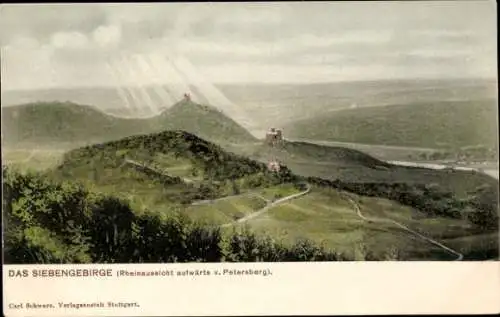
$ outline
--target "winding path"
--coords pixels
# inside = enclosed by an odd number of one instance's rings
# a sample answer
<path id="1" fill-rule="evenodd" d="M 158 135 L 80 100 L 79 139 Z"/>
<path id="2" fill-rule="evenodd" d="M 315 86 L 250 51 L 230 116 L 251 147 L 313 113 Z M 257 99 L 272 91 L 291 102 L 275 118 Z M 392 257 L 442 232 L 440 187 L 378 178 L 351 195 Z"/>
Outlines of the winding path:
<path id="1" fill-rule="evenodd" d="M 290 195 L 269 203 L 266 206 L 259 210 L 244 217 L 230 223 L 224 224 L 220 226 L 222 228 L 230 226 L 238 223 L 242 223 L 257 217 L 266 212 L 271 208 L 276 206 L 287 201 L 303 196 L 307 194 L 311 191 L 311 186 L 307 183 L 307 188 L 303 191 L 302 192 Z"/>
<path id="2" fill-rule="evenodd" d="M 212 204 L 217 202 L 227 200 L 232 198 L 241 197 L 247 197 L 251 196 L 259 198 L 267 203 L 271 202 L 270 201 L 257 193 L 249 192 L 246 193 L 231 195 L 226 196 L 214 199 L 212 199 L 198 200 L 191 203 L 192 206 L 201 205 Z"/>
<path id="3" fill-rule="evenodd" d="M 166 173 L 165 172 L 151 167 L 133 160 L 132 160 L 125 158 L 123 163 L 127 163 L 141 168 L 147 169 L 157 174 L 162 175 L 173 178 L 177 176 L 170 175 Z M 183 177 L 178 177 L 180 178 L 186 183 L 193 183 L 193 180 Z"/>
<path id="4" fill-rule="evenodd" d="M 463 254 L 460 253 L 452 249 L 433 239 L 423 235 L 417 232 L 398 222 L 391 219 L 379 220 L 381 219 L 372 219 L 368 218 L 361 213 L 361 210 L 357 202 L 356 202 L 346 194 L 341 195 L 349 201 L 356 211 L 356 214 L 362 219 L 366 221 L 371 223 L 376 222 L 388 222 L 396 225 L 406 231 L 419 237 L 420 238 L 437 246 L 452 254 L 456 255 L 457 257 L 454 261 L 459 261 L 463 260 Z"/>

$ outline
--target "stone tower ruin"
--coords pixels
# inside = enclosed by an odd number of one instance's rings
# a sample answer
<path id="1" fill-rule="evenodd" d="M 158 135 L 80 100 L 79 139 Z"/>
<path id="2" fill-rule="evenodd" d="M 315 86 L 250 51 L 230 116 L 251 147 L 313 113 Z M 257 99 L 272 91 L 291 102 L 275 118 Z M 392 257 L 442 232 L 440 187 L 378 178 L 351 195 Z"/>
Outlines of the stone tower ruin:
<path id="1" fill-rule="evenodd" d="M 273 146 L 277 146 L 282 144 L 283 142 L 283 134 L 281 129 L 271 128 L 267 131 L 266 135 L 266 139 L 265 140 L 266 144 Z"/>

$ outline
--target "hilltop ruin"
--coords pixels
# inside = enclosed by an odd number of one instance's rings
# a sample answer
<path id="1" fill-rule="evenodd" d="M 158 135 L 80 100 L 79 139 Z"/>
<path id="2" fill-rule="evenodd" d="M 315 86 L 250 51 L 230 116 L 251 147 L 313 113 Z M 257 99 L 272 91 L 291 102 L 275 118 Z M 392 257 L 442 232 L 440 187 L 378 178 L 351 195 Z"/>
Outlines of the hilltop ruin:
<path id="1" fill-rule="evenodd" d="M 270 128 L 267 132 L 266 134 L 265 143 L 272 146 L 277 146 L 282 144 L 284 140 L 283 138 L 283 134 L 281 129 L 274 128 Z"/>

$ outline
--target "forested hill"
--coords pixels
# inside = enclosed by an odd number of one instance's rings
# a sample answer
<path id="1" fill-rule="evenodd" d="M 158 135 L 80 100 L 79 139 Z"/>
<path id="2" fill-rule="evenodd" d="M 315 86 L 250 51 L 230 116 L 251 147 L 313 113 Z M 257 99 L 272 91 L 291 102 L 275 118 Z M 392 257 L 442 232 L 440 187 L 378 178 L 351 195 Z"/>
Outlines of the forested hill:
<path id="1" fill-rule="evenodd" d="M 453 149 L 470 146 L 485 146 L 497 149 L 498 139 L 498 118 L 497 101 L 493 99 L 482 99 L 474 101 L 449 101 L 405 104 L 334 111 L 327 113 L 323 113 L 313 118 L 296 121 L 285 127 L 289 137 L 296 138 L 350 142 L 372 144 Z"/>
<path id="2" fill-rule="evenodd" d="M 241 142 L 254 141 L 255 139 L 250 133 L 229 117 L 212 107 L 199 105 L 191 102 L 182 101 L 156 116 L 145 118 L 125 118 L 113 116 L 105 113 L 94 107 L 65 102 L 45 102 L 6 107 L 2 107 L 2 132 L 4 144 L 13 145 L 31 144 L 32 145 L 65 143 L 90 144 L 103 142 L 138 134 L 151 133 L 166 130 L 184 130 L 198 135 L 208 140 L 219 142 Z"/>

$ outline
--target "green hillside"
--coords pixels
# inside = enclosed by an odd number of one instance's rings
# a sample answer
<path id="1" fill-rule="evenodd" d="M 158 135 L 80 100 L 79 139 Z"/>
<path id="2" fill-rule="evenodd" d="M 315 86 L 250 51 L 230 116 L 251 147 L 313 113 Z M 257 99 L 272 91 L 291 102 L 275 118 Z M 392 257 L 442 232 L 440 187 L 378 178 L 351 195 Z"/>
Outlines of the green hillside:
<path id="1" fill-rule="evenodd" d="M 359 201 L 364 214 L 380 221 L 367 221 L 357 215 L 351 204 L 342 195 L 341 191 L 317 187 L 311 194 L 275 207 L 271 211 L 260 217 L 252 219 L 248 224 L 258 233 L 268 233 L 277 238 L 292 243 L 298 239 L 308 239 L 314 241 L 321 241 L 326 248 L 337 250 L 357 260 L 374 259 L 392 260 L 391 256 L 408 260 L 430 259 L 443 260 L 452 260 L 453 256 L 426 242 L 411 235 L 406 234 L 399 227 L 384 220 L 393 219 L 412 226 L 412 228 L 421 228 L 427 231 L 429 236 L 440 239 L 442 234 L 447 232 L 447 237 L 456 237 L 471 236 L 477 233 L 466 222 L 459 220 L 442 217 L 432 219 L 427 217 L 417 210 L 388 200 L 358 196 L 352 196 Z"/>
<path id="2" fill-rule="evenodd" d="M 233 120 L 220 111 L 210 106 L 197 104 L 192 102 L 182 101 L 172 107 L 167 109 L 155 119 L 162 130 L 183 130 L 195 134 L 208 140 L 233 143 L 234 142 L 251 142 L 256 140 L 250 133 Z"/>
<path id="3" fill-rule="evenodd" d="M 46 143 L 70 143 L 75 142 L 80 143 L 84 142 L 95 143 L 107 138 L 111 139 L 126 135 L 127 131 L 133 134 L 145 129 L 146 125 L 140 120 L 132 120 L 118 119 L 107 115 L 92 107 L 68 103 L 52 102 L 54 103 L 35 103 L 9 107 L 2 107 L 2 130 L 3 140 L 6 145 L 25 143 L 35 144 Z"/>
<path id="4" fill-rule="evenodd" d="M 140 202 L 144 199 L 166 205 L 187 203 L 197 199 L 210 199 L 225 196 L 252 187 L 251 180 L 272 183 L 279 180 L 275 175 L 267 171 L 266 165 L 225 151 L 220 147 L 187 132 L 175 130 L 153 134 L 132 136 L 115 141 L 84 147 L 70 151 L 64 155 L 61 163 L 48 174 L 58 179 L 81 181 L 109 193 L 130 197 L 136 197 Z M 286 168 L 281 174 L 286 176 Z"/>
<path id="5" fill-rule="evenodd" d="M 265 165 L 235 154 L 224 151 L 220 146 L 205 140 L 191 133 L 180 130 L 170 130 L 159 133 L 136 135 L 109 142 L 87 146 L 67 152 L 64 157 L 62 164 L 57 168 L 61 170 L 70 169 L 80 166 L 86 166 L 93 162 L 99 163 L 104 167 L 116 167 L 122 163 L 123 159 L 127 158 L 143 162 L 165 165 L 166 169 L 169 165 L 169 161 L 180 164 L 184 163 L 191 164 L 193 169 L 199 169 L 200 173 L 210 174 L 214 179 L 233 178 L 267 170 Z"/>
<path id="6" fill-rule="evenodd" d="M 282 149 L 259 145 L 251 149 L 271 157 L 279 154 L 290 170 L 283 165 L 279 174 L 269 172 L 264 161 L 232 153 L 215 144 L 190 133 L 176 130 L 144 135 L 137 135 L 72 150 L 64 154 L 55 167 L 38 174 L 7 174 L 4 178 L 13 192 L 12 216 L 17 225 L 9 234 L 11 261 L 26 261 L 19 258 L 41 252 L 40 257 L 49 262 L 128 261 L 188 261 L 227 261 L 296 259 L 300 252 L 319 254 L 315 259 L 351 259 L 450 260 L 453 256 L 386 221 L 395 218 L 432 238 L 448 240 L 473 260 L 495 257 L 499 252 L 492 243 L 482 245 L 485 236 L 498 232 L 497 182 L 489 183 L 478 175 L 475 183 L 459 174 L 449 178 L 420 169 L 405 169 L 408 174 L 362 153 L 348 149 L 315 146 L 304 143 L 286 143 Z M 347 193 L 359 203 L 365 215 L 380 218 L 374 223 L 360 217 L 351 203 L 344 197 Z M 201 235 L 208 250 L 218 256 L 207 255 L 195 245 L 196 235 Z M 324 177 L 311 177 L 315 165 L 328 169 Z M 280 198 L 300 194 L 292 200 L 280 202 Z M 299 170 L 293 162 L 303 162 L 305 169 Z M 69 220 L 73 221 L 69 227 L 62 225 Z M 110 246 L 108 241 L 122 241 Z M 75 213 L 66 213 L 67 207 Z"/>
<path id="7" fill-rule="evenodd" d="M 100 193 L 70 181 L 60 182 L 53 181 L 40 174 L 20 174 L 3 168 L 3 184 L 2 206 L 4 225 L 4 262 L 8 264 L 63 264 L 86 263 L 141 263 L 192 262 L 323 261 L 350 260 L 341 254 L 324 248 L 307 241 L 301 241 L 290 246 L 264 236 L 259 236 L 246 232 L 230 232 L 223 235 L 220 228 L 212 226 L 200 226 L 182 215 L 173 211 L 168 214 L 155 212 L 145 213 L 136 212 L 128 199 Z"/>
<path id="8" fill-rule="evenodd" d="M 262 162 L 277 159 L 285 165 L 296 175 L 304 177 L 313 177 L 333 181 L 340 181 L 350 183 L 378 183 L 382 184 L 399 183 L 414 185 L 427 185 L 431 184 L 460 197 L 465 197 L 471 192 L 484 185 L 492 186 L 498 189 L 498 181 L 492 177 L 485 174 L 473 171 L 448 170 L 446 169 L 440 170 L 393 165 L 375 158 L 360 151 L 348 148 L 318 145 L 304 142 L 295 142 L 285 141 L 283 145 L 278 147 L 273 147 L 262 144 L 239 146 L 235 145 L 225 147 L 229 150 Z"/>
<path id="9" fill-rule="evenodd" d="M 299 138 L 377 144 L 437 148 L 456 148 L 481 145 L 497 149 L 498 121 L 496 100 L 463 101 L 450 101 L 394 105 L 379 107 L 369 107 L 361 109 L 352 109 L 319 114 L 315 118 L 295 121 L 284 128 L 289 138 Z"/>
<path id="10" fill-rule="evenodd" d="M 477 196 L 488 210 L 498 204 L 491 193 L 498 192 L 498 181 L 488 176 L 477 172 L 436 170 L 394 166 L 377 160 L 360 152 L 349 149 L 324 147 L 300 143 L 285 143 L 283 148 L 260 146 L 258 152 L 280 159 L 285 165 L 277 176 L 268 171 L 264 159 L 237 155 L 226 151 L 221 147 L 184 131 L 166 131 L 161 133 L 136 136 L 70 151 L 53 174 L 60 178 L 87 182 L 105 192 L 137 198 L 137 205 L 169 209 L 172 204 L 187 204 L 200 200 L 252 193 L 262 197 L 267 195 L 260 190 L 285 182 L 292 183 L 302 180 L 350 191 L 362 195 L 387 198 L 409 206 L 421 208 L 428 214 L 454 217 L 460 214 L 464 201 Z M 435 201 L 425 197 L 432 193 L 437 197 Z M 486 192 L 477 194 L 479 188 L 487 188 Z M 213 209 L 210 214 L 215 217 Z M 496 214 L 493 210 L 493 220 Z"/>
<path id="11" fill-rule="evenodd" d="M 50 102 L 46 102 L 7 107 L 2 107 L 2 132 L 4 145 L 15 145 L 19 146 L 64 144 L 73 146 L 103 142 L 138 134 L 180 129 L 197 134 L 207 139 L 222 142 L 242 142 L 254 140 L 253 136 L 234 121 L 212 107 L 199 105 L 191 102 L 180 102 L 157 116 L 149 118 L 133 119 L 115 117 L 104 113 L 93 107 L 70 103 Z"/>
<path id="12" fill-rule="evenodd" d="M 332 166 L 344 166 L 374 168 L 385 168 L 390 166 L 389 164 L 357 150 L 340 147 L 325 146 L 303 142 L 293 142 L 285 141 L 280 147 L 271 147 L 264 144 L 255 147 L 249 154 L 249 156 L 260 160 L 265 160 L 278 159 L 286 163 L 293 162 L 298 162 L 310 164 L 315 163 L 327 162 Z"/>

